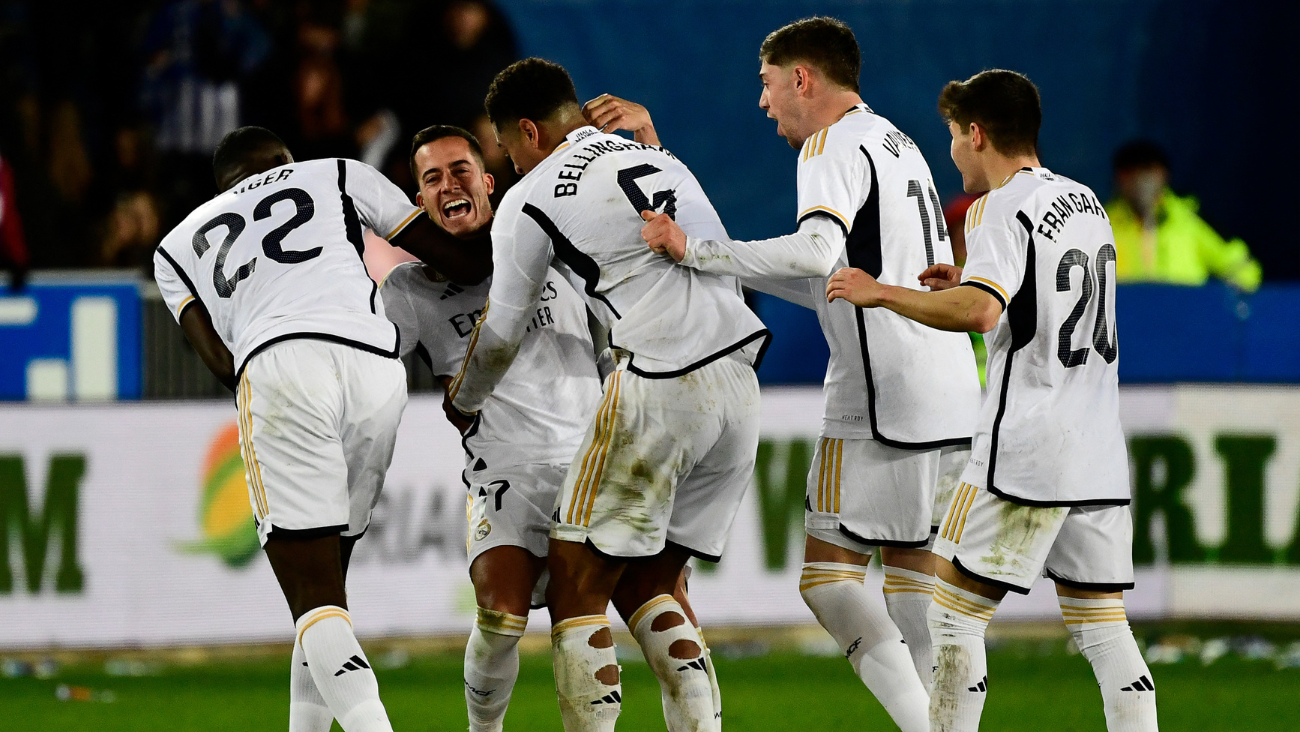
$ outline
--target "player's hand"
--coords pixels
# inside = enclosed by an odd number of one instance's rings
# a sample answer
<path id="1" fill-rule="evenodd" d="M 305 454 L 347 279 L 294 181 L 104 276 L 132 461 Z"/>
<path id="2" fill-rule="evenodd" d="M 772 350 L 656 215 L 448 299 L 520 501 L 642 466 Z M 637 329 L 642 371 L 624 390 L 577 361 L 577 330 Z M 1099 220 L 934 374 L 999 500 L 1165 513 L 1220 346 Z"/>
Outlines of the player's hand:
<path id="1" fill-rule="evenodd" d="M 453 405 L 449 391 L 444 393 L 443 407 L 444 412 L 449 422 L 457 429 L 460 434 L 464 435 L 472 426 L 476 415 L 468 415 L 461 412 Z"/>
<path id="2" fill-rule="evenodd" d="M 651 250 L 660 254 L 668 254 L 678 263 L 685 257 L 687 239 L 685 234 L 670 215 L 656 213 L 651 210 L 646 210 L 641 213 L 642 218 L 648 223 L 642 228 L 642 237 L 648 244 Z"/>
<path id="3" fill-rule="evenodd" d="M 962 268 L 952 264 L 941 263 L 930 266 L 917 277 L 923 286 L 927 286 L 933 291 L 939 291 L 949 289 L 960 284 L 962 275 Z"/>
<path id="4" fill-rule="evenodd" d="M 582 112 L 587 122 L 604 132 L 612 133 L 618 130 L 624 130 L 632 132 L 636 141 L 646 144 L 658 146 L 660 142 L 647 109 L 642 105 L 607 94 L 603 94 L 583 105 Z"/>
<path id="5" fill-rule="evenodd" d="M 828 281 L 826 293 L 828 303 L 840 298 L 857 306 L 866 308 L 877 307 L 881 304 L 881 295 L 885 287 L 869 274 L 857 268 L 842 268 L 833 274 Z"/>

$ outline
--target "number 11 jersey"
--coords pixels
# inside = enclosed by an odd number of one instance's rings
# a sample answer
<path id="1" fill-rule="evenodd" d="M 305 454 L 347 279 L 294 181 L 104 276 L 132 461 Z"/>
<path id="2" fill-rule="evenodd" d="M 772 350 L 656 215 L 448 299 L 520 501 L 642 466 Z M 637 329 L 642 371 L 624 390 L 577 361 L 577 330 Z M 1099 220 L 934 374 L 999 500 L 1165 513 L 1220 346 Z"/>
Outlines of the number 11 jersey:
<path id="1" fill-rule="evenodd" d="M 364 228 L 388 238 L 396 235 L 421 213 L 403 193 L 372 167 L 353 160 L 323 159 L 288 164 L 250 177 L 196 209 L 163 240 L 155 255 L 155 277 L 165 302 L 178 322 L 186 309 L 199 302 L 205 307 L 219 336 L 231 352 L 238 372 L 256 352 L 275 343 L 295 338 L 311 338 L 339 342 L 382 355 L 397 357 L 399 332 L 383 313 L 383 304 L 362 260 Z"/>
<path id="2" fill-rule="evenodd" d="M 1130 501 L 1127 453 L 1118 411 L 1118 342 L 1115 324 L 1115 245 L 1109 219 L 1094 193 L 1085 186 L 1041 168 L 1025 168 L 970 206 L 965 224 L 969 257 L 963 272 L 963 285 L 977 287 L 997 298 L 1005 311 L 988 335 L 988 393 L 981 410 L 970 460 L 961 480 L 1018 504 L 1043 506 L 1122 505 Z"/>

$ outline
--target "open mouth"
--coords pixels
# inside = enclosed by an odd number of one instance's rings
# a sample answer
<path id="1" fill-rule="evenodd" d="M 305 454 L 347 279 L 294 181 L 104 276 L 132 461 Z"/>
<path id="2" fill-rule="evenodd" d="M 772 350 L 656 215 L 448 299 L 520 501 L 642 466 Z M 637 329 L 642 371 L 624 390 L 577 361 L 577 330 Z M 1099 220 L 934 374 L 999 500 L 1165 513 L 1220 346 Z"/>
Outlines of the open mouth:
<path id="1" fill-rule="evenodd" d="M 472 203 L 467 199 L 460 198 L 446 201 L 442 207 L 442 213 L 444 218 L 448 220 L 455 220 L 469 216 L 472 211 Z"/>

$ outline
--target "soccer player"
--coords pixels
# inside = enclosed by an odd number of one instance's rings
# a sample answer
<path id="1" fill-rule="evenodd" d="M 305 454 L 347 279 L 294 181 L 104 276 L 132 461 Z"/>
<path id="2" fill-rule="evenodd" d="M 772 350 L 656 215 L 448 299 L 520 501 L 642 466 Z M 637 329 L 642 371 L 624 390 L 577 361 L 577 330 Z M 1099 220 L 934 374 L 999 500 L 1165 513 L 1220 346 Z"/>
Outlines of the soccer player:
<path id="1" fill-rule="evenodd" d="M 886 311 L 871 311 L 824 299 L 826 279 L 836 265 L 860 267 L 895 285 L 919 288 L 916 277 L 935 263 L 953 263 L 951 248 L 928 164 L 911 139 L 864 104 L 859 94 L 860 52 L 852 31 L 839 20 L 810 17 L 769 34 L 760 49 L 761 105 L 777 122 L 777 131 L 798 151 L 798 232 L 758 242 L 736 242 L 689 236 L 664 216 L 648 223 L 643 234 L 650 245 L 695 270 L 741 276 L 745 283 L 815 309 L 831 352 L 825 383 L 825 418 L 807 484 L 805 561 L 800 587 L 805 602 L 840 645 L 856 672 L 905 731 L 928 727 L 926 692 L 933 663 L 926 617 L 933 585 L 933 555 L 927 550 L 967 456 L 979 401 L 979 382 L 972 351 L 967 337 L 929 328 Z M 885 608 L 862 586 L 867 565 L 878 547 L 885 570 Z"/>
<path id="2" fill-rule="evenodd" d="M 363 230 L 370 227 L 466 286 L 481 281 L 492 268 L 483 241 L 459 241 L 440 229 L 374 168 L 352 160 L 332 159 L 296 162 L 279 137 L 261 127 L 244 127 L 227 134 L 214 153 L 213 167 L 220 194 L 194 211 L 162 241 L 155 255 L 155 275 L 163 297 L 199 355 L 222 383 L 236 391 L 241 444 L 249 493 L 260 540 L 288 602 L 297 629 L 291 669 L 290 732 L 325 732 L 335 718 L 346 732 L 385 732 L 391 730 L 375 677 L 355 637 L 346 601 L 345 578 L 352 549 L 367 527 L 391 459 L 396 431 L 406 400 L 405 372 L 397 358 L 399 341 L 362 263 Z"/>
<path id="3" fill-rule="evenodd" d="M 471 732 L 500 731 L 518 672 L 518 640 L 525 630 L 530 605 L 540 605 L 552 512 L 559 489 L 601 398 L 601 386 L 585 303 L 557 271 L 548 269 L 536 310 L 525 329 L 519 354 L 465 436 L 469 561 L 479 610 L 465 653 L 465 692 Z M 416 351 L 445 388 L 460 368 L 472 330 L 486 304 L 490 280 L 470 287 L 455 285 L 430 266 L 417 262 L 398 265 L 379 288 L 387 316 L 400 330 L 402 355 Z M 422 130 L 413 138 L 410 163 L 420 190 L 416 203 L 452 234 L 478 231 L 490 223 L 493 177 L 486 172 L 478 139 L 464 129 L 439 125 Z M 694 623 L 684 591 L 673 594 Z"/>
<path id="4" fill-rule="evenodd" d="M 1098 679 L 1110 732 L 1152 732 L 1157 729 L 1154 685 L 1126 620 L 1122 591 L 1132 587 L 1130 492 L 1126 449 L 1118 412 L 1118 344 L 1115 326 L 1115 250 L 1109 217 L 1091 189 L 1041 167 L 1036 151 L 1041 112 L 1038 90 L 1026 77 L 1010 71 L 993 70 L 947 84 L 938 101 L 952 137 L 951 154 L 968 193 L 988 192 L 968 210 L 965 226 L 969 257 L 964 268 L 939 263 L 920 276 L 935 292 L 888 285 L 857 268 L 838 271 L 828 283 L 827 298 L 890 311 L 938 329 L 989 332 L 988 394 L 980 413 L 972 453 L 937 543 L 938 583 L 929 619 L 938 661 L 930 710 L 934 732 L 976 731 L 988 689 L 984 632 L 1005 592 L 1027 593 L 1040 572 L 1055 581 L 1063 619 Z"/>
<path id="5" fill-rule="evenodd" d="M 551 613 L 556 683 L 564 725 L 571 732 L 613 729 L 621 704 L 619 673 L 606 613 L 608 603 L 635 608 L 628 623 L 661 682 L 669 686 L 667 717 L 689 720 L 693 731 L 718 729 L 700 639 L 671 593 L 690 555 L 716 560 L 751 477 L 758 435 L 759 395 L 754 366 L 771 335 L 743 302 L 736 279 L 693 272 L 651 252 L 640 239 L 641 213 L 656 209 L 676 217 L 688 231 L 710 237 L 726 236 L 715 212 L 687 167 L 661 148 L 602 133 L 585 123 L 571 79 L 561 66 L 536 58 L 515 63 L 496 76 L 485 105 L 500 143 L 525 177 L 506 194 L 493 226 L 494 272 L 489 305 L 472 335 L 463 367 L 448 391 L 448 408 L 470 415 L 479 411 L 511 366 L 542 293 L 549 266 L 565 276 L 609 331 L 615 370 L 605 379 L 605 394 L 560 491 L 549 550 L 547 603 Z"/>

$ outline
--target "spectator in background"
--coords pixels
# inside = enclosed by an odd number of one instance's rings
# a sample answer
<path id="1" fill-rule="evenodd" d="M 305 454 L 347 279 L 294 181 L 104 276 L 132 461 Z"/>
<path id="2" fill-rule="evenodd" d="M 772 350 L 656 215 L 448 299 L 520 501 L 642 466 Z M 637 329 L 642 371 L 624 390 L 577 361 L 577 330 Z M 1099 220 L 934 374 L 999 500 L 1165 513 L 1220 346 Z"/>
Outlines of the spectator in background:
<path id="1" fill-rule="evenodd" d="M 1158 282 L 1195 286 L 1203 285 L 1210 276 L 1218 277 L 1239 290 L 1250 292 L 1258 288 L 1262 275 L 1259 263 L 1252 258 L 1246 244 L 1239 239 L 1227 241 L 1198 215 L 1199 203 L 1194 197 L 1179 197 L 1168 187 L 1169 165 L 1164 152 L 1153 141 L 1137 140 L 1119 147 L 1113 158 L 1116 196 L 1106 207 L 1111 219 L 1117 249 L 1116 272 L 1120 282 Z"/>
<path id="2" fill-rule="evenodd" d="M 29 260 L 15 193 L 13 175 L 3 156 L 0 156 L 0 267 L 10 272 L 10 292 L 21 290 L 25 282 Z"/>
<path id="3" fill-rule="evenodd" d="M 140 91 L 142 105 L 152 129 L 164 181 L 164 231 L 217 191 L 210 170 L 210 156 L 223 135 L 241 125 L 241 82 L 254 73 L 270 55 L 271 39 L 257 20 L 239 0 L 171 0 L 161 5 L 149 20 L 142 47 L 145 63 Z"/>

